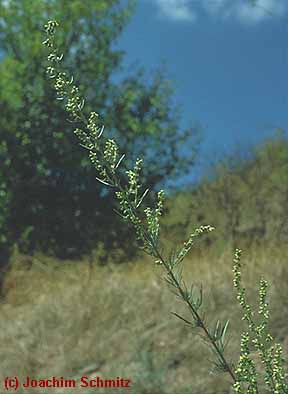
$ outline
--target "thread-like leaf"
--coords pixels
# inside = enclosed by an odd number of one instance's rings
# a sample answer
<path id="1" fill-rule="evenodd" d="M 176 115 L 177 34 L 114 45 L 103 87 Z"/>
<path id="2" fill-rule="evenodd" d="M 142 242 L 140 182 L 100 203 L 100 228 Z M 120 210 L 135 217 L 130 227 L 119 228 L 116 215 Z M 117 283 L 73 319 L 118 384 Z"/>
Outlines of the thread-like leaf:
<path id="1" fill-rule="evenodd" d="M 125 154 L 123 154 L 120 158 L 118 162 L 115 167 L 115 169 L 117 169 L 124 158 L 125 156 Z"/>
<path id="2" fill-rule="evenodd" d="M 105 185 L 112 187 L 115 187 L 113 185 L 97 177 L 96 178 L 97 180 Z"/>
<path id="3" fill-rule="evenodd" d="M 147 188 L 140 199 L 136 206 L 137 209 L 141 204 L 143 200 L 149 191 L 149 188 Z"/>

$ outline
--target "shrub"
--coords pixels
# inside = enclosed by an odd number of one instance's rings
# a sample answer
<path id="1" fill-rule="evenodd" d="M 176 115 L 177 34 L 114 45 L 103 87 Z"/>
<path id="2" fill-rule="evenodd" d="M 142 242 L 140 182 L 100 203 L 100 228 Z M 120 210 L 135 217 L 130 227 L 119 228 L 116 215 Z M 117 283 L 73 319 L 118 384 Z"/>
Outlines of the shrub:
<path id="1" fill-rule="evenodd" d="M 148 188 L 143 192 L 139 179 L 142 166 L 142 159 L 137 159 L 134 168 L 125 170 L 128 178 L 124 186 L 118 176 L 118 167 L 124 165 L 125 154 L 121 155 L 114 139 L 103 137 L 104 127 L 99 121 L 99 115 L 95 112 L 91 112 L 87 119 L 84 113 L 84 99 L 80 96 L 78 87 L 73 84 L 73 77 L 69 78 L 67 74 L 61 70 L 60 63 L 63 55 L 59 56 L 54 37 L 55 31 L 58 25 L 57 21 L 50 21 L 44 26 L 48 38 L 42 43 L 52 50 L 48 57 L 49 64 L 47 71 L 54 84 L 59 100 L 64 100 L 66 109 L 70 116 L 70 121 L 78 123 L 74 132 L 81 142 L 81 146 L 89 151 L 89 156 L 98 173 L 97 180 L 114 189 L 117 198 L 120 206 L 118 214 L 134 228 L 141 249 L 147 254 L 153 257 L 155 263 L 164 269 L 166 282 L 174 293 L 178 297 L 187 305 L 191 315 L 191 321 L 176 313 L 173 314 L 190 327 L 199 330 L 200 335 L 204 342 L 209 345 L 216 358 L 215 365 L 216 370 L 228 373 L 235 393 L 258 393 L 265 390 L 264 385 L 269 393 L 283 394 L 288 392 L 288 386 L 284 369 L 284 361 L 282 357 L 282 347 L 278 344 L 273 344 L 273 339 L 268 330 L 269 313 L 267 299 L 267 283 L 264 279 L 260 279 L 259 296 L 259 305 L 257 319 L 246 297 L 246 292 L 241 280 L 241 251 L 236 248 L 233 267 L 234 279 L 234 285 L 237 295 L 237 299 L 243 310 L 243 318 L 247 323 L 247 330 L 241 334 L 241 347 L 239 360 L 236 365 L 227 358 L 225 352 L 227 344 L 226 334 L 229 322 L 222 323 L 218 320 L 215 328 L 210 328 L 204 318 L 202 310 L 203 294 L 202 287 L 197 293 L 192 285 L 189 289 L 182 276 L 181 263 L 198 238 L 212 231 L 213 227 L 209 225 L 201 226 L 192 233 L 182 248 L 177 248 L 165 256 L 159 238 L 160 218 L 163 211 L 164 191 L 159 190 L 155 208 L 148 207 L 142 210 L 142 204 L 149 191 Z M 251 352 L 257 352 L 264 368 L 263 382 L 253 357 Z"/>

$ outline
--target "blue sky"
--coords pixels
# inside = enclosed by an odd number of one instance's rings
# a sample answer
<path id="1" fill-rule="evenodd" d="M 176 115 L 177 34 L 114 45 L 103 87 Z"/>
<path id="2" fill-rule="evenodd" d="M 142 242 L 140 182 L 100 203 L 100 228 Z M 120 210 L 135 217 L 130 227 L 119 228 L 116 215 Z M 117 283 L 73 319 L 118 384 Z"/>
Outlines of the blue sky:
<path id="1" fill-rule="evenodd" d="M 136 62 L 147 70 L 147 74 L 164 62 L 167 77 L 173 81 L 175 90 L 173 97 L 175 104 L 182 106 L 182 128 L 196 124 L 201 125 L 204 140 L 201 148 L 198 167 L 191 169 L 191 174 L 181 181 L 190 182 L 199 177 L 205 164 L 230 152 L 237 145 L 242 151 L 271 135 L 276 128 L 288 129 L 288 0 L 257 0 L 255 7 L 247 0 L 138 0 L 136 13 L 119 40 L 117 46 L 126 51 L 125 63 L 127 67 Z"/>

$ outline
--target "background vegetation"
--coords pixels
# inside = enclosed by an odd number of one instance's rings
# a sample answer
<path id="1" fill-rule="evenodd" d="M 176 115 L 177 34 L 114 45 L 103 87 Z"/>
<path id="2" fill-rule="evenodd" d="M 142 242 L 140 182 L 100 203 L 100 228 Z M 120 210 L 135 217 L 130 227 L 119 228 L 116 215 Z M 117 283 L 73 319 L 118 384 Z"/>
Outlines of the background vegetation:
<path id="1" fill-rule="evenodd" d="M 249 151 L 243 152 L 239 151 L 229 156 L 207 168 L 206 173 L 198 185 L 174 195 L 167 204 L 167 215 L 163 222 L 167 229 L 166 237 L 171 240 L 186 238 L 190 229 L 197 225 L 208 223 L 216 227 L 217 231 L 207 237 L 204 250 L 210 246 L 222 253 L 227 247 L 234 250 L 236 246 L 244 249 L 251 248 L 256 244 L 266 247 L 270 245 L 282 245 L 287 241 L 288 221 L 287 215 L 288 193 L 288 142 L 283 130 L 276 130 L 273 136 Z"/>
<path id="2" fill-rule="evenodd" d="M 74 75 L 87 100 L 87 110 L 97 109 L 105 120 L 106 127 L 119 141 L 120 149 L 130 151 L 129 164 L 140 154 L 147 162 L 143 176 L 152 191 L 156 190 L 163 181 L 183 175 L 193 164 L 198 142 L 197 133 L 190 129 L 179 131 L 179 114 L 171 102 L 172 89 L 162 70 L 157 68 L 147 81 L 144 70 L 132 69 L 129 74 L 122 69 L 124 76 L 120 82 L 113 82 L 112 77 L 121 69 L 124 53 L 114 48 L 117 38 L 133 14 L 134 2 L 114 0 L 108 1 L 25 1 L 0 1 L 0 50 L 2 54 L 0 66 L 0 160 L 0 178 L 1 194 L 0 215 L 2 260 L 15 242 L 21 251 L 32 254 L 37 249 L 58 257 L 80 257 L 91 252 L 98 247 L 98 255 L 104 263 L 107 259 L 107 249 L 120 261 L 134 256 L 136 251 L 134 233 L 121 226 L 121 221 L 112 210 L 116 207 L 110 189 L 95 181 L 95 172 L 73 134 L 64 109 L 60 107 L 45 75 L 45 60 L 41 46 L 43 26 L 49 15 L 63 21 L 58 43 L 67 49 L 64 64 Z M 184 157 L 180 150 L 183 143 L 191 147 L 189 156 Z"/>

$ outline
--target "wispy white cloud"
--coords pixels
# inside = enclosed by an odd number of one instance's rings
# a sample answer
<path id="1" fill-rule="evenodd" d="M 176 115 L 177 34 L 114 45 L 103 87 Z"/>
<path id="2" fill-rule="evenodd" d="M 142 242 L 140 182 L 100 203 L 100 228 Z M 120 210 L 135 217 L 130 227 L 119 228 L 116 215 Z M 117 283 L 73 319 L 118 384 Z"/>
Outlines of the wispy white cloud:
<path id="1" fill-rule="evenodd" d="M 235 11 L 239 19 L 249 22 L 258 22 L 263 20 L 267 18 L 271 15 L 280 17 L 284 15 L 287 10 L 286 1 L 278 0 L 258 0 L 254 6 L 242 2 L 238 5 Z"/>
<path id="2" fill-rule="evenodd" d="M 288 5 L 288 0 L 149 0 L 154 2 L 158 8 L 161 16 L 174 21 L 188 21 L 195 22 L 200 14 L 206 13 L 213 17 L 221 19 L 235 19 L 241 22 L 252 23 L 258 23 L 268 18 L 272 15 L 275 17 L 282 17 L 287 13 Z"/>
<path id="3" fill-rule="evenodd" d="M 161 17 L 166 17 L 169 19 L 181 21 L 193 21 L 196 19 L 196 15 L 193 11 L 191 6 L 189 5 L 190 1 L 188 0 L 154 0 L 158 6 L 160 13 Z"/>
<path id="4" fill-rule="evenodd" d="M 218 0 L 214 1 L 208 0 L 200 0 L 198 4 L 202 5 L 203 9 L 207 12 L 215 15 L 220 13 L 222 14 L 229 6 L 229 1 L 231 5 L 231 0 Z"/>

